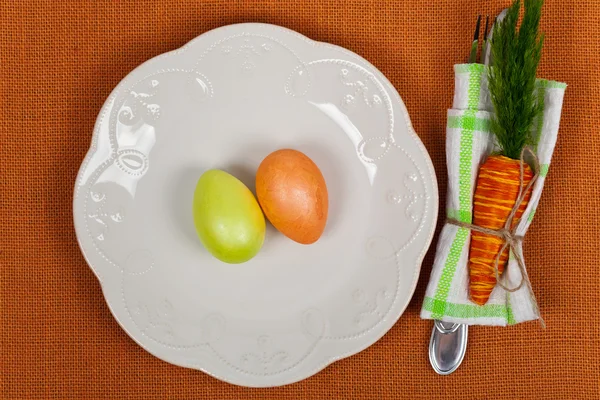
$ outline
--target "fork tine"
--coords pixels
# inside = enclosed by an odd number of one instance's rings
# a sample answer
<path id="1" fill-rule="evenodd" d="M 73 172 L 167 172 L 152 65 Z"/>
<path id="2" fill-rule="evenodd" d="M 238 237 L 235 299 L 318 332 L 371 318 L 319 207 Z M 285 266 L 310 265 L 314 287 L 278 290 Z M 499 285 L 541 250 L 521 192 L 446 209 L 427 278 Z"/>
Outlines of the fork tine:
<path id="1" fill-rule="evenodd" d="M 483 55 L 484 63 L 486 65 L 490 65 L 492 61 L 491 52 L 491 42 L 496 24 L 503 20 L 506 14 L 508 9 L 503 9 L 494 19 L 488 34 L 485 39 L 485 43 Z"/>
<path id="2" fill-rule="evenodd" d="M 482 48 L 480 57 L 479 62 L 484 64 L 487 65 L 487 57 L 488 37 L 489 16 L 490 15 L 486 15 L 486 19 L 484 32 L 483 39 Z"/>
<path id="3" fill-rule="evenodd" d="M 486 19 L 484 33 L 483 38 L 484 42 L 484 44 L 486 40 L 488 35 L 488 29 L 489 19 L 489 15 L 486 15 Z"/>
<path id="4" fill-rule="evenodd" d="M 475 29 L 474 38 L 473 40 L 475 41 L 479 39 L 480 30 L 480 26 L 482 17 L 482 15 L 479 15 L 477 19 L 476 27 Z"/>
<path id="5" fill-rule="evenodd" d="M 479 15 L 477 19 L 476 27 L 469 57 L 468 62 L 471 63 L 475 63 L 477 54 L 478 44 L 479 35 L 480 33 L 481 15 Z"/>

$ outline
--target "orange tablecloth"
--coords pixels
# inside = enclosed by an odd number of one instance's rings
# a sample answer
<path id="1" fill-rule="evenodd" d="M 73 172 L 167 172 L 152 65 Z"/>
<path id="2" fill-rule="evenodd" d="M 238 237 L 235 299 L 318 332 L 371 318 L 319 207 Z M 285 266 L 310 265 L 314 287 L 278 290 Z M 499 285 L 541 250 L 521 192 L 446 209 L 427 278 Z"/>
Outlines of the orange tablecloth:
<path id="1" fill-rule="evenodd" d="M 110 91 L 130 70 L 151 57 L 179 47 L 203 32 L 227 24 L 250 21 L 273 23 L 291 28 L 313 39 L 341 45 L 367 58 L 389 78 L 405 101 L 416 130 L 429 151 L 438 174 L 442 208 L 446 189 L 445 146 L 446 109 L 452 104 L 454 63 L 461 62 L 468 51 L 477 13 L 495 14 L 510 3 L 506 0 L 320 1 L 135 1 L 87 2 L 50 0 L 44 1 L 3 1 L 0 6 L 0 181 L 1 395 L 3 399 L 259 399 L 372 399 L 480 399 L 484 398 L 599 399 L 600 362 L 599 275 L 598 250 L 600 246 L 600 170 L 597 158 L 600 154 L 600 3 L 596 0 L 546 0 L 541 28 L 547 34 L 539 76 L 568 83 L 557 147 L 540 206 L 526 240 L 525 253 L 530 273 L 548 328 L 543 331 L 535 322 L 507 328 L 473 328 L 465 362 L 453 376 L 439 377 L 429 367 L 426 353 L 432 322 L 419 320 L 418 315 L 434 252 L 426 258 L 414 300 L 396 326 L 376 344 L 356 356 L 337 362 L 312 378 L 293 385 L 272 389 L 246 389 L 223 383 L 200 372 L 176 367 L 155 358 L 134 343 L 116 323 L 106 306 L 98 283 L 77 247 L 71 214 L 72 194 L 76 173 L 89 145 L 95 118 Z"/>

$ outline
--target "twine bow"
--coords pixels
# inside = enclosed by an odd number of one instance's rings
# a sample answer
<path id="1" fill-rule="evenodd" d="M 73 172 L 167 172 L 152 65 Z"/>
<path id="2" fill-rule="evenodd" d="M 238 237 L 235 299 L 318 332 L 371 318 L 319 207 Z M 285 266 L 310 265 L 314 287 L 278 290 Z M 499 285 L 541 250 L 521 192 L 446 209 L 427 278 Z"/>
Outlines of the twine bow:
<path id="1" fill-rule="evenodd" d="M 516 221 L 513 229 L 513 221 L 520 206 L 523 202 L 527 194 L 538 178 L 540 169 L 539 159 L 531 149 L 527 146 L 522 149 L 520 156 L 520 161 L 519 190 L 516 201 L 506 220 L 504 227 L 498 230 L 491 229 L 472 224 L 467 223 L 450 218 L 446 219 L 448 223 L 474 231 L 498 237 L 503 240 L 503 244 L 494 261 L 494 270 L 497 284 L 507 292 L 515 292 L 526 284 L 532 299 L 532 304 L 535 314 L 539 317 L 542 327 L 546 326 L 540 314 L 539 309 L 526 269 L 523 256 L 520 245 L 525 237 L 521 235 L 517 235 L 516 231 L 519 224 L 520 219 Z M 508 247 L 517 262 L 521 275 L 521 281 L 516 287 L 512 288 L 505 286 L 500 280 L 500 275 L 498 267 L 501 255 Z M 534 175 L 528 184 L 524 188 L 524 159 L 526 152 L 530 155 L 533 161 L 534 171 Z"/>

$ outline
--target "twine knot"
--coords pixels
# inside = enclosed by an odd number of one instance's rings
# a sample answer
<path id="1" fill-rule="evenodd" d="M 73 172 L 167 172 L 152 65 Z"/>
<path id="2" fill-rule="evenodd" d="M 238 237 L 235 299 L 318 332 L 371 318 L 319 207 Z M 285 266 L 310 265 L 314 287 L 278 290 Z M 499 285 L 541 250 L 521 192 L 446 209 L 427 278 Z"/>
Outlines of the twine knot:
<path id="1" fill-rule="evenodd" d="M 515 236 L 511 232 L 504 228 L 503 228 L 498 231 L 498 232 L 501 236 L 503 240 L 511 245 L 519 241 L 519 238 Z"/>

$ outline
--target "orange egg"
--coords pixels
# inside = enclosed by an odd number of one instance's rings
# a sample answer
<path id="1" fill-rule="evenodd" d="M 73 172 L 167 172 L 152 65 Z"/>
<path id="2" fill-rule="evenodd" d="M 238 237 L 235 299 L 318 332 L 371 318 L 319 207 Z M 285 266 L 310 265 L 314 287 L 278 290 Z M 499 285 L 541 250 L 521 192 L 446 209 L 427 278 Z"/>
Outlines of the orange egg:
<path id="1" fill-rule="evenodd" d="M 326 184 L 321 172 L 315 163 L 308 157 L 299 151 L 288 149 L 281 149 L 270 154 L 261 162 L 256 175 L 256 195 L 265 215 L 275 228 L 289 238 L 301 244 L 312 244 L 320 238 L 325 228 L 328 214 L 328 194 Z"/>

